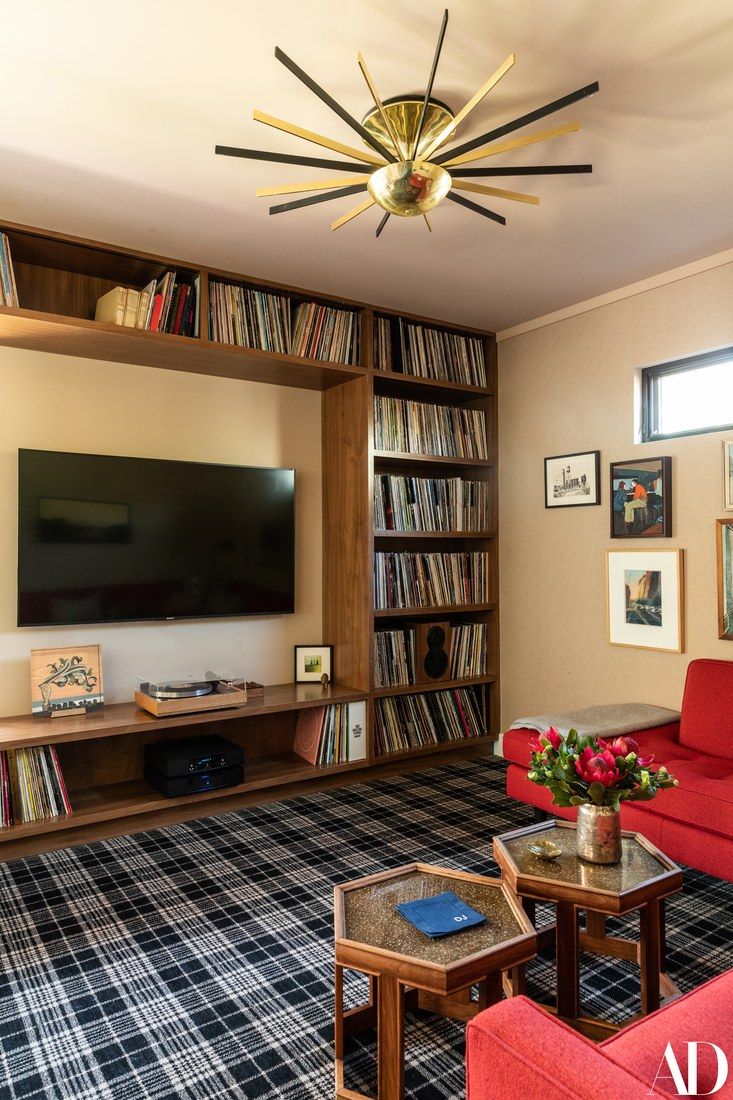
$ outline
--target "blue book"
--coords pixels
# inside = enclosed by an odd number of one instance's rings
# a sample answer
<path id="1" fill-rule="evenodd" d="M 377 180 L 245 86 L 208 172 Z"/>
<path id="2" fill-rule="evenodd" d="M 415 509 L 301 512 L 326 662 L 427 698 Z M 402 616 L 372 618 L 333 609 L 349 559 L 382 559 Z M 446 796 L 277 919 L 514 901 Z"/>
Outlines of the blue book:
<path id="1" fill-rule="evenodd" d="M 467 905 L 451 890 L 432 897 L 396 904 L 396 910 L 420 931 L 432 938 L 438 938 L 468 929 L 485 922 L 487 918 Z"/>

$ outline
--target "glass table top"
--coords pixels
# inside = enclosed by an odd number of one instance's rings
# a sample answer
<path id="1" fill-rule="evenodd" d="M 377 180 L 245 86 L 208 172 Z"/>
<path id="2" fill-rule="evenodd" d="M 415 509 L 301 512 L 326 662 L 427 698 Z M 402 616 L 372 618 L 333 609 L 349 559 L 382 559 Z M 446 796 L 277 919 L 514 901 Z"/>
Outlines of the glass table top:
<path id="1" fill-rule="evenodd" d="M 669 870 L 668 866 L 645 848 L 633 837 L 622 837 L 622 857 L 619 863 L 606 865 L 594 864 L 581 859 L 576 852 L 576 829 L 560 828 L 553 822 L 548 822 L 547 828 L 511 838 L 499 838 L 510 856 L 519 874 L 542 879 L 548 882 L 559 882 L 597 889 L 614 895 L 638 887 Z M 529 845 L 538 838 L 547 838 L 563 850 L 555 860 L 543 859 L 529 851 Z"/>
<path id="2" fill-rule="evenodd" d="M 391 951 L 426 962 L 448 966 L 469 956 L 490 950 L 524 933 L 497 880 L 495 885 L 463 880 L 423 871 L 411 871 L 401 875 L 343 892 L 345 938 L 366 945 Z M 445 891 L 452 891 L 467 904 L 488 918 L 484 924 L 435 940 L 420 932 L 394 909 L 398 903 L 437 895 Z"/>

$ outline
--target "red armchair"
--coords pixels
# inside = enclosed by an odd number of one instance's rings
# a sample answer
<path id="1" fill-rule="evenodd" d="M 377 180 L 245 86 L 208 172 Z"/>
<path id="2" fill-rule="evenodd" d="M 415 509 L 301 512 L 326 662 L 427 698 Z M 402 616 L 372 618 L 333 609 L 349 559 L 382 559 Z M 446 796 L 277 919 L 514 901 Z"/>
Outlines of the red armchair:
<path id="1" fill-rule="evenodd" d="M 504 1001 L 477 1015 L 467 1026 L 467 1100 L 504 1100 L 508 1097 L 520 1097 L 524 1100 L 638 1100 L 650 1095 L 671 1096 L 687 1095 L 677 1085 L 691 1085 L 688 1043 L 699 1043 L 690 1061 L 697 1063 L 697 1085 L 689 1094 L 709 1095 L 727 1067 L 727 1078 L 713 1095 L 718 1100 L 729 1100 L 733 1095 L 733 971 L 727 972 L 656 1012 L 632 1024 L 597 1046 L 523 996 Z M 680 1075 L 675 1083 L 672 1060 Z M 710 1043 L 722 1050 L 721 1058 Z M 672 1056 L 665 1053 L 671 1043 Z"/>
<path id="2" fill-rule="evenodd" d="M 656 763 L 665 765 L 679 781 L 679 788 L 663 791 L 649 803 L 622 803 L 622 828 L 641 832 L 672 859 L 733 882 L 733 661 L 699 659 L 689 662 L 680 721 L 632 733 L 644 755 L 654 754 Z M 507 794 L 560 818 L 575 819 L 576 811 L 552 807 L 550 792 L 530 782 L 526 776 L 530 758 L 530 743 L 536 736 L 536 730 L 516 729 L 504 734 L 503 753 L 510 763 L 507 774 Z"/>

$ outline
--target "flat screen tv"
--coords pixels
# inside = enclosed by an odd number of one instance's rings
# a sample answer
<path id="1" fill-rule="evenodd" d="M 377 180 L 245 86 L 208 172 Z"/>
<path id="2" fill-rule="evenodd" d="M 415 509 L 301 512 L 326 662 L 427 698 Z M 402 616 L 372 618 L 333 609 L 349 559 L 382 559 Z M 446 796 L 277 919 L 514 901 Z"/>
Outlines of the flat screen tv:
<path id="1" fill-rule="evenodd" d="M 19 459 L 18 626 L 29 626 L 283 614 L 294 612 L 294 470 L 237 466 L 21 449 Z"/>

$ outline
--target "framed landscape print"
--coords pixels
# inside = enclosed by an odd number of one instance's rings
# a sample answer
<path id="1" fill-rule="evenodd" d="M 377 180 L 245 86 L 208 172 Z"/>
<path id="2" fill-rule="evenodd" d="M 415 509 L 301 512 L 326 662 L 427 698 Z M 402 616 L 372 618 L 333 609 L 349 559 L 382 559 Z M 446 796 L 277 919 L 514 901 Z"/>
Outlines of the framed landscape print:
<path id="1" fill-rule="evenodd" d="M 609 640 L 611 644 L 676 652 L 683 651 L 683 551 L 676 549 L 665 550 L 607 551 L 607 595 Z"/>
<path id="2" fill-rule="evenodd" d="M 723 442 L 723 462 L 724 484 L 724 510 L 729 511 L 733 511 L 733 440 L 728 440 Z"/>
<path id="3" fill-rule="evenodd" d="M 718 606 L 718 636 L 722 639 L 733 640 L 733 519 L 716 520 L 717 540 Z"/>
<path id="4" fill-rule="evenodd" d="M 327 682 L 333 682 L 333 645 L 296 645 L 294 649 L 294 679 L 296 683 L 305 683 L 322 681 L 323 677 L 327 676 Z"/>
<path id="5" fill-rule="evenodd" d="M 672 537 L 671 457 L 637 459 L 612 463 L 610 469 L 611 538 L 635 538 Z"/>
<path id="6" fill-rule="evenodd" d="M 589 451 L 549 457 L 544 459 L 545 483 L 545 508 L 553 508 L 600 504 L 600 451 Z"/>

